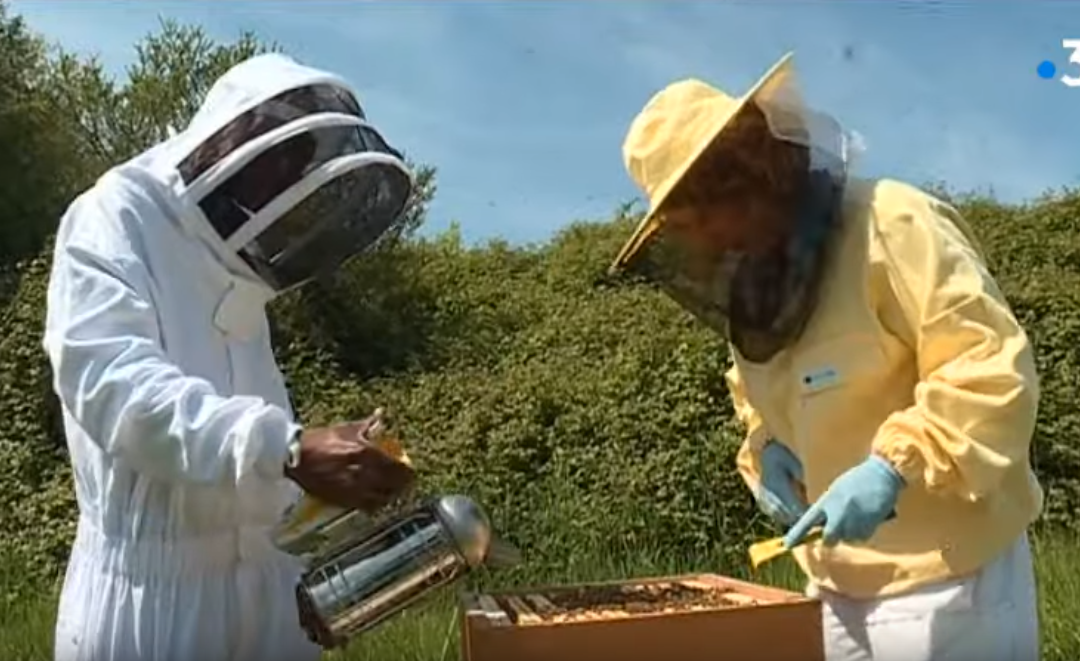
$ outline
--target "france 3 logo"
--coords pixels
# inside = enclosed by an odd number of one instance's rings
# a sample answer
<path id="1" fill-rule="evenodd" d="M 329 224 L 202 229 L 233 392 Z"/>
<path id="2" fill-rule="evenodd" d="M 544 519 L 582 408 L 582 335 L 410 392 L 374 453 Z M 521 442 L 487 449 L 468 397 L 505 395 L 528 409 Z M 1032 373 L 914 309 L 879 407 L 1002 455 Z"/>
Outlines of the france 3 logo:
<path id="1" fill-rule="evenodd" d="M 1051 60 L 1044 60 L 1037 67 L 1037 72 L 1040 77 L 1047 80 L 1055 79 L 1070 87 L 1080 87 L 1080 39 L 1063 39 L 1061 43 L 1068 55 L 1068 65 L 1060 68 Z"/>

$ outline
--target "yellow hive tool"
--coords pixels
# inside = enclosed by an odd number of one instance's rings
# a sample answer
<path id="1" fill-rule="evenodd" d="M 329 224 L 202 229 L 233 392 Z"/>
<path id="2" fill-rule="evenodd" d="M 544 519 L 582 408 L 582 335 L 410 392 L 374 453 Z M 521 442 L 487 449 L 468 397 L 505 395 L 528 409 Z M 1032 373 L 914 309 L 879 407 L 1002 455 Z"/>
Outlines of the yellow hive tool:
<path id="1" fill-rule="evenodd" d="M 777 537 L 752 544 L 748 550 L 752 567 L 756 570 L 760 565 L 780 557 L 788 551 L 783 544 L 783 537 Z M 820 537 L 823 531 L 822 526 L 818 526 L 811 529 L 802 543 L 804 544 Z"/>
<path id="2" fill-rule="evenodd" d="M 755 570 L 761 565 L 784 555 L 787 551 L 783 544 L 783 536 L 752 543 L 748 549 L 752 566 Z M 824 528 L 817 525 L 808 532 L 803 544 L 820 538 Z M 803 502 L 808 502 L 805 486 L 799 480 L 792 480 L 792 484 Z"/>
<path id="3" fill-rule="evenodd" d="M 752 544 L 748 550 L 752 566 L 756 570 L 760 565 L 779 557 L 788 551 L 783 544 L 783 537 L 777 537 Z M 799 546 L 820 538 L 823 532 L 823 526 L 814 526 L 807 534 Z M 895 509 L 885 518 L 886 522 L 893 520 L 896 516 Z"/>

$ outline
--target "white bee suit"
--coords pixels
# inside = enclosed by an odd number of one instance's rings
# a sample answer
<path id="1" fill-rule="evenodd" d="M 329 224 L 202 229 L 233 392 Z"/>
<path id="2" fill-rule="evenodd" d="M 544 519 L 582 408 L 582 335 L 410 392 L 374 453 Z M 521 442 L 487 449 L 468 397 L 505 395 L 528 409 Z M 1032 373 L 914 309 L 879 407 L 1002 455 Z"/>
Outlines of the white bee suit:
<path id="1" fill-rule="evenodd" d="M 215 84 L 188 129 L 110 171 L 71 204 L 59 227 L 49 288 L 45 346 L 54 371 L 75 478 L 80 517 L 57 616 L 56 661 L 219 660 L 300 661 L 321 655 L 299 627 L 294 588 L 300 569 L 296 560 L 274 549 L 267 534 L 298 491 L 282 474 L 288 443 L 297 431 L 282 375 L 272 355 L 265 305 L 279 292 L 304 281 L 299 267 L 312 263 L 296 245 L 314 245 L 333 266 L 350 256 L 343 250 L 331 255 L 317 243 L 328 232 L 338 245 L 364 222 L 364 240 L 351 234 L 350 255 L 366 246 L 403 208 L 412 180 L 396 152 L 378 147 L 350 88 L 338 78 L 277 55 L 262 55 L 236 66 Z M 237 174 L 284 144 L 295 165 L 299 138 L 307 161 L 268 190 L 260 170 L 257 196 Z M 366 208 L 346 193 L 363 189 Z"/>

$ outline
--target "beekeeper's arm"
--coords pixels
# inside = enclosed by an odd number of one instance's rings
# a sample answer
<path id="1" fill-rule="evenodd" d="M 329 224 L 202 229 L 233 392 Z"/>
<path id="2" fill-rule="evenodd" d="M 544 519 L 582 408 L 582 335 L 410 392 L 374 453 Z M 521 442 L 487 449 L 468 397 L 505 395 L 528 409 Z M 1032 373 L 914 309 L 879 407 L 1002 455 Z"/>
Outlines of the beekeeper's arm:
<path id="1" fill-rule="evenodd" d="M 752 491 L 756 491 L 760 484 L 762 472 L 761 454 L 769 435 L 758 411 L 749 403 L 742 378 L 737 366 L 733 365 L 725 375 L 736 419 L 745 427 L 745 437 L 736 458 L 737 468 L 744 481 Z"/>
<path id="2" fill-rule="evenodd" d="M 883 265 L 892 292 L 882 296 L 881 318 L 917 352 L 919 382 L 914 391 L 914 405 L 887 418 L 871 443 L 874 451 L 894 465 L 909 484 L 975 501 L 996 490 L 1008 468 L 1027 459 L 1037 413 L 1038 381 L 1032 346 L 980 256 L 965 223 L 950 206 L 915 193 L 898 195 L 874 223 L 880 255 L 875 261 Z"/>
<path id="3" fill-rule="evenodd" d="M 77 202 L 58 237 L 48 297 L 49 318 L 43 343 L 53 367 L 55 389 L 69 413 L 101 450 L 141 472 L 162 479 L 204 484 L 241 482 L 252 477 L 277 478 L 283 474 L 289 441 L 298 429 L 287 411 L 256 397 L 219 395 L 208 380 L 184 374 L 164 354 L 148 269 L 136 252 L 140 234 L 133 226 L 140 222 L 128 208 L 86 198 Z M 168 222 L 163 216 L 146 219 L 147 224 Z M 158 276 L 184 278 L 183 272 Z"/>

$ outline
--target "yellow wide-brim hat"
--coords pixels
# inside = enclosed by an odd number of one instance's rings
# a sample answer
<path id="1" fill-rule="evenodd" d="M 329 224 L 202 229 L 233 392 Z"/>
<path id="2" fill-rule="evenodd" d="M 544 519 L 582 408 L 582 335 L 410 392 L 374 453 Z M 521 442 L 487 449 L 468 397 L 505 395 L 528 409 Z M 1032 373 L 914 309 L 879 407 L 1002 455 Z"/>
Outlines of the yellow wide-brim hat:
<path id="1" fill-rule="evenodd" d="M 787 53 L 742 96 L 734 97 L 698 79 L 684 79 L 671 84 L 655 94 L 632 122 L 623 144 L 624 165 L 631 177 L 648 198 L 649 210 L 620 251 L 611 267 L 612 271 L 622 270 L 663 223 L 663 215 L 659 213 L 669 196 L 701 157 L 746 105 L 762 95 L 768 96 L 774 87 L 783 84 L 793 73 L 793 53 Z"/>

